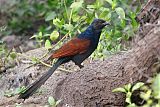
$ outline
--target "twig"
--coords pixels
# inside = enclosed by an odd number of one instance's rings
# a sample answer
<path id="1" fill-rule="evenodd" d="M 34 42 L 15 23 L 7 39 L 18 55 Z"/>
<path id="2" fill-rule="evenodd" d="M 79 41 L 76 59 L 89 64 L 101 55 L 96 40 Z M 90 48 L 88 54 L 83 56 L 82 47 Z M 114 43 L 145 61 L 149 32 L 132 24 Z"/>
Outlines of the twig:
<path id="1" fill-rule="evenodd" d="M 69 70 L 59 67 L 58 69 L 62 71 L 68 72 L 72 72 L 73 71 Z"/>
<path id="2" fill-rule="evenodd" d="M 48 67 L 52 67 L 52 65 L 46 63 L 40 60 L 39 61 L 40 63 Z"/>

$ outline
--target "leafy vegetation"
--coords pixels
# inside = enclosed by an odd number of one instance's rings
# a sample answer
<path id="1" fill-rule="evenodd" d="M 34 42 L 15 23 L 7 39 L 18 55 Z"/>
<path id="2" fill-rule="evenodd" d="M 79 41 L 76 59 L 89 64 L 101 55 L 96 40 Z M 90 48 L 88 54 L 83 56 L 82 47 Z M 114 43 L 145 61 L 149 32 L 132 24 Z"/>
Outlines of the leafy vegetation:
<path id="1" fill-rule="evenodd" d="M 94 18 L 101 18 L 110 22 L 111 22 L 111 26 L 110 26 L 104 30 L 102 36 L 101 37 L 100 44 L 97 49 L 97 50 L 93 55 L 92 53 L 92 57 L 97 58 L 102 58 L 106 57 L 110 53 L 119 51 L 126 48 L 121 45 L 122 40 L 128 40 L 134 33 L 138 27 L 138 23 L 135 21 L 136 13 L 137 12 L 133 12 L 127 7 L 124 6 L 128 2 L 124 2 L 116 0 L 97 0 L 93 3 L 89 5 L 85 4 L 83 0 L 81 0 L 77 2 L 74 2 L 67 8 L 64 1 L 64 3 L 65 9 L 64 14 L 58 17 L 53 19 L 53 25 L 55 25 L 57 31 L 59 31 L 61 35 L 63 35 L 67 33 L 69 34 L 69 37 L 76 35 L 77 31 L 79 33 L 85 30 L 86 28 L 91 22 Z M 130 11 L 124 11 L 124 9 L 130 10 Z M 63 19 L 68 19 L 66 20 Z"/>
<path id="2" fill-rule="evenodd" d="M 140 95 L 139 95 L 142 100 L 141 107 L 160 107 L 160 75 L 159 73 L 156 77 L 152 78 L 152 80 L 150 84 L 151 85 L 145 85 L 145 84 L 141 82 L 137 83 L 136 84 L 132 86 L 130 83 L 126 85 L 123 87 L 117 88 L 112 91 L 115 92 L 120 92 L 125 93 L 126 97 L 126 98 L 125 102 L 129 105 L 126 107 L 138 107 L 138 105 L 134 104 L 137 102 L 132 102 L 131 96 L 132 96 L 134 91 L 138 90 L 140 91 Z"/>
<path id="3" fill-rule="evenodd" d="M 14 90 L 9 90 L 5 91 L 5 92 L 4 96 L 9 97 L 11 97 L 18 94 L 23 93 L 26 89 L 26 87 L 22 86 L 23 87 L 19 87 Z"/>
<path id="4" fill-rule="evenodd" d="M 133 2 L 128 0 L 124 1 L 120 0 L 96 0 L 90 3 L 88 3 L 83 0 L 52 0 L 38 1 L 13 0 L 13 3 L 7 11 L 9 12 L 8 16 L 11 20 L 8 20 L 8 29 L 6 33 L 15 33 L 24 32 L 29 30 L 29 32 L 36 32 L 33 29 L 34 26 L 38 26 L 39 32 L 30 38 L 34 38 L 38 41 L 38 46 L 42 46 L 43 43 L 47 49 L 51 49 L 51 43 L 54 43 L 65 35 L 65 39 L 61 43 L 67 40 L 81 32 L 85 30 L 87 26 L 91 23 L 93 19 L 97 18 L 101 18 L 111 23 L 111 26 L 105 28 L 100 39 L 100 44 L 97 49 L 91 57 L 96 58 L 103 58 L 107 56 L 112 53 L 122 50 L 126 50 L 128 48 L 123 43 L 133 36 L 137 29 L 139 25 L 135 19 L 136 15 L 140 8 L 140 3 L 137 3 L 137 6 L 133 7 L 128 6 Z M 42 22 L 45 20 L 47 22 Z M 40 26 L 37 24 L 40 23 Z"/>
<path id="5" fill-rule="evenodd" d="M 52 97 L 50 96 L 48 99 L 49 106 L 52 107 L 56 107 L 61 101 L 62 100 L 57 100 L 57 101 Z M 48 107 L 48 105 L 44 106 L 47 107 Z"/>
<path id="6" fill-rule="evenodd" d="M 48 17 L 46 16 L 53 10 L 55 10 L 59 7 L 54 3 L 57 3 L 57 0 L 56 2 L 52 0 L 39 1 L 35 0 L 31 1 L 32 0 L 12 0 L 7 2 L 8 4 L 1 7 L 0 6 L 1 12 L 6 14 L 8 23 L 7 24 L 7 31 L 3 33 L 6 35 L 9 34 L 18 34 L 16 33 L 24 34 L 30 32 L 29 34 L 35 32 L 37 28 L 36 26 L 40 27 L 38 28 L 42 30 L 43 30 L 43 26 L 44 28 L 47 24 L 44 23 L 44 17 Z M 42 26 L 40 25 L 43 24 Z"/>
<path id="7" fill-rule="evenodd" d="M 3 72 L 3 69 L 1 69 L 2 68 L 6 67 L 6 64 L 10 62 L 15 60 L 17 57 L 17 53 L 12 49 L 8 50 L 6 47 L 6 44 L 2 42 L 1 44 L 0 42 L 0 71 L 2 70 Z M 11 63 L 10 66 L 7 67 L 12 67 L 12 65 Z"/>

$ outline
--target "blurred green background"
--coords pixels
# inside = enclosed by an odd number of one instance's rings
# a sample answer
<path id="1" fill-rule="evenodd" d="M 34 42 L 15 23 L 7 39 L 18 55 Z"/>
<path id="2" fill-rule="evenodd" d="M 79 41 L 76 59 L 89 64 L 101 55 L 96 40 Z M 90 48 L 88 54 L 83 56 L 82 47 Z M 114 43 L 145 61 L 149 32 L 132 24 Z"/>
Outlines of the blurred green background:
<path id="1" fill-rule="evenodd" d="M 14 35 L 19 36 L 23 38 L 27 37 L 27 39 L 31 37 L 36 43 L 35 48 L 44 46 L 48 49 L 51 49 L 51 44 L 54 44 L 61 39 L 60 44 L 78 34 L 86 29 L 86 28 L 91 22 L 95 18 L 101 18 L 111 23 L 111 26 L 106 27 L 103 31 L 100 41 L 100 44 L 97 49 L 91 57 L 94 58 L 104 58 L 113 53 L 129 49 L 130 44 L 139 26 L 135 19 L 136 16 L 139 12 L 143 3 L 147 0 L 133 0 L 135 1 L 129 0 L 9 0 L 5 1 L 2 0 L 0 5 L 0 25 L 1 29 L 0 38 L 10 35 Z M 0 44 L 4 43 L 1 39 Z M 61 40 L 64 36 L 65 39 Z"/>

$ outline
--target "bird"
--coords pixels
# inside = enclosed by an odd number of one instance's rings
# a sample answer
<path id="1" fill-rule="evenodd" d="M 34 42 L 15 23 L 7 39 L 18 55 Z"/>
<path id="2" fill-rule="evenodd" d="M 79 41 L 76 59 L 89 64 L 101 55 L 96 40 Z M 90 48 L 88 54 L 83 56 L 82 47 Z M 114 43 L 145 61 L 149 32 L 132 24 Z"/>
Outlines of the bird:
<path id="1" fill-rule="evenodd" d="M 34 92 L 44 84 L 47 80 L 61 64 L 68 63 L 66 62 L 72 61 L 76 64 L 75 65 L 79 66 L 79 68 L 83 68 L 84 66 L 80 64 L 93 53 L 97 47 L 99 42 L 100 37 L 102 30 L 106 25 L 110 25 L 110 23 L 102 19 L 94 19 L 91 24 L 87 27 L 85 31 L 81 33 L 76 37 L 73 38 L 69 41 L 63 45 L 62 46 L 62 47 L 55 51 L 53 53 L 49 58 L 52 59 L 57 58 L 57 60 L 53 65 L 48 71 L 49 72 L 44 73 L 37 81 L 33 82 L 33 84 L 29 85 L 24 92 L 20 94 L 18 98 L 21 99 L 25 99 L 29 98 L 29 96 L 33 95 Z"/>

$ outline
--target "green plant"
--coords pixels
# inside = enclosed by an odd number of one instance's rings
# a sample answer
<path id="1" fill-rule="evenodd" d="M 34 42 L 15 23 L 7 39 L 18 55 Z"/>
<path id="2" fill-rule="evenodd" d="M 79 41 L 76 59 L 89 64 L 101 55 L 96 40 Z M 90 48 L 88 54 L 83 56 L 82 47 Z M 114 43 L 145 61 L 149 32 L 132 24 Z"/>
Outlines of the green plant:
<path id="1" fill-rule="evenodd" d="M 3 40 L 0 44 L 0 71 L 1 73 L 5 71 L 9 68 L 11 68 L 15 66 L 15 61 L 17 58 L 17 52 L 16 52 L 12 49 L 9 50 L 6 46 L 5 42 L 4 44 L 3 42 Z"/>
<path id="2" fill-rule="evenodd" d="M 136 85 L 131 86 L 131 84 L 126 85 L 123 87 L 117 88 L 112 91 L 115 92 L 120 92 L 125 93 L 126 97 L 126 98 L 125 102 L 129 104 L 128 105 L 127 107 L 138 107 L 138 105 L 134 104 L 137 102 L 132 102 L 131 100 L 131 96 L 132 96 L 134 91 L 137 90 L 141 91 L 140 92 L 140 97 L 143 101 L 143 105 L 140 106 L 143 107 L 160 107 L 160 74 L 157 74 L 157 76 L 153 78 L 150 84 L 148 85 L 143 85 L 145 84 L 141 82 L 134 84 Z"/>
<path id="3" fill-rule="evenodd" d="M 160 74 L 157 74 L 157 76 L 153 78 L 153 79 L 150 86 L 141 87 L 143 88 L 141 89 L 142 91 L 140 94 L 141 98 L 145 100 L 147 102 L 142 106 L 145 107 L 160 107 Z"/>
<path id="4" fill-rule="evenodd" d="M 70 1 L 72 1 L 71 5 L 67 4 L 68 0 L 61 0 L 61 3 L 60 7 L 63 6 L 64 10 L 58 15 L 54 17 L 52 17 L 55 13 L 57 14 L 55 11 L 51 13 L 49 19 L 47 16 L 47 20 L 50 19 L 49 21 L 53 20 L 53 25 L 49 25 L 55 27 L 54 32 L 58 32 L 58 37 L 55 33 L 54 36 L 51 31 L 51 33 L 43 34 L 41 40 L 45 40 L 45 44 L 48 44 L 50 48 L 50 45 L 49 40 L 51 42 L 56 41 L 57 38 L 58 40 L 59 35 L 64 35 L 67 33 L 69 38 L 70 38 L 77 34 L 77 32 L 79 33 L 85 30 L 86 28 L 94 18 L 101 18 L 111 23 L 111 26 L 108 27 L 104 30 L 100 39 L 100 44 L 97 49 L 91 57 L 94 58 L 103 58 L 111 54 L 121 50 L 126 50 L 126 46 L 122 44 L 123 41 L 127 41 L 130 37 L 132 37 L 138 28 L 139 26 L 135 19 L 137 11 L 135 12 L 131 11 L 127 3 L 131 3 L 130 2 L 117 0 L 96 0 L 91 4 L 87 4 L 82 0 L 77 1 L 73 0 Z M 51 38 L 55 38 L 56 39 L 51 39 Z M 48 37 L 47 39 L 45 38 Z"/>
<path id="5" fill-rule="evenodd" d="M 38 1 L 40 2 L 35 1 L 15 0 L 10 7 L 10 9 L 6 9 L 9 14 L 8 16 L 10 19 L 8 22 L 7 31 L 4 33 L 16 33 L 28 31 L 30 32 L 37 32 L 32 28 L 35 26 L 39 33 L 35 34 L 32 38 L 35 38 L 38 43 L 40 47 L 44 44 L 47 49 L 51 49 L 51 43 L 53 42 L 55 43 L 65 35 L 68 35 L 60 42 L 63 42 L 67 40 L 81 32 L 83 32 L 90 23 L 94 18 L 101 18 L 111 23 L 111 25 L 104 30 L 100 39 L 100 44 L 97 49 L 91 57 L 94 58 L 103 58 L 111 54 L 122 50 L 126 50 L 128 46 L 125 45 L 129 38 L 132 38 L 139 26 L 135 19 L 136 15 L 140 9 L 141 5 L 138 1 L 136 6 L 132 7 L 130 5 L 132 2 L 129 0 L 96 0 L 89 4 L 81 0 L 54 0 Z M 40 22 L 40 26 L 38 26 L 37 22 Z M 31 30 L 25 30 L 27 29 L 33 29 Z"/>
<path id="6" fill-rule="evenodd" d="M 7 63 L 9 60 L 12 61 L 16 59 L 17 55 L 17 53 L 11 49 L 9 49 L 11 50 L 7 49 L 6 44 L 2 42 L 1 44 L 0 42 L 0 59 L 3 63 L 4 61 L 4 66 L 6 61 Z"/>
<path id="7" fill-rule="evenodd" d="M 56 107 L 61 101 L 62 100 L 57 100 L 57 101 L 52 97 L 50 96 L 48 99 L 49 106 L 52 107 Z"/>
<path id="8" fill-rule="evenodd" d="M 26 89 L 26 87 L 22 86 L 23 87 L 19 87 L 14 90 L 13 89 L 5 91 L 4 96 L 9 97 L 11 97 L 18 94 L 23 93 Z"/>
<path id="9" fill-rule="evenodd" d="M 53 18 L 58 15 L 56 14 L 52 14 L 60 10 L 60 5 L 59 1 L 61 0 L 46 0 L 42 1 L 32 0 L 34 1 L 28 0 L 14 0 L 10 1 L 6 1 L 7 4 L 5 5 L 1 5 L 0 9 L 0 13 L 2 13 L 6 15 L 7 21 L 6 25 L 7 27 L 5 32 L 3 32 L 3 35 L 14 34 L 18 34 L 22 35 L 31 34 L 37 31 L 38 28 L 41 31 L 47 31 L 51 29 L 51 27 L 47 27 L 48 23 L 43 22 L 46 20 L 44 19 L 45 17 L 47 22 L 48 20 L 49 22 L 50 18 Z M 55 12 L 51 11 L 54 10 L 55 10 Z"/>
<path id="10" fill-rule="evenodd" d="M 120 87 L 113 90 L 112 92 L 120 92 L 125 93 L 126 97 L 125 102 L 129 104 L 128 105 L 127 107 L 136 107 L 135 103 L 132 103 L 131 101 L 131 97 L 134 91 L 139 89 L 145 84 L 141 82 L 139 82 L 137 83 L 136 84 L 132 86 L 130 83 L 124 86 L 125 87 Z"/>
<path id="11" fill-rule="evenodd" d="M 22 107 L 21 104 L 16 103 L 15 105 L 17 105 L 14 107 Z"/>

